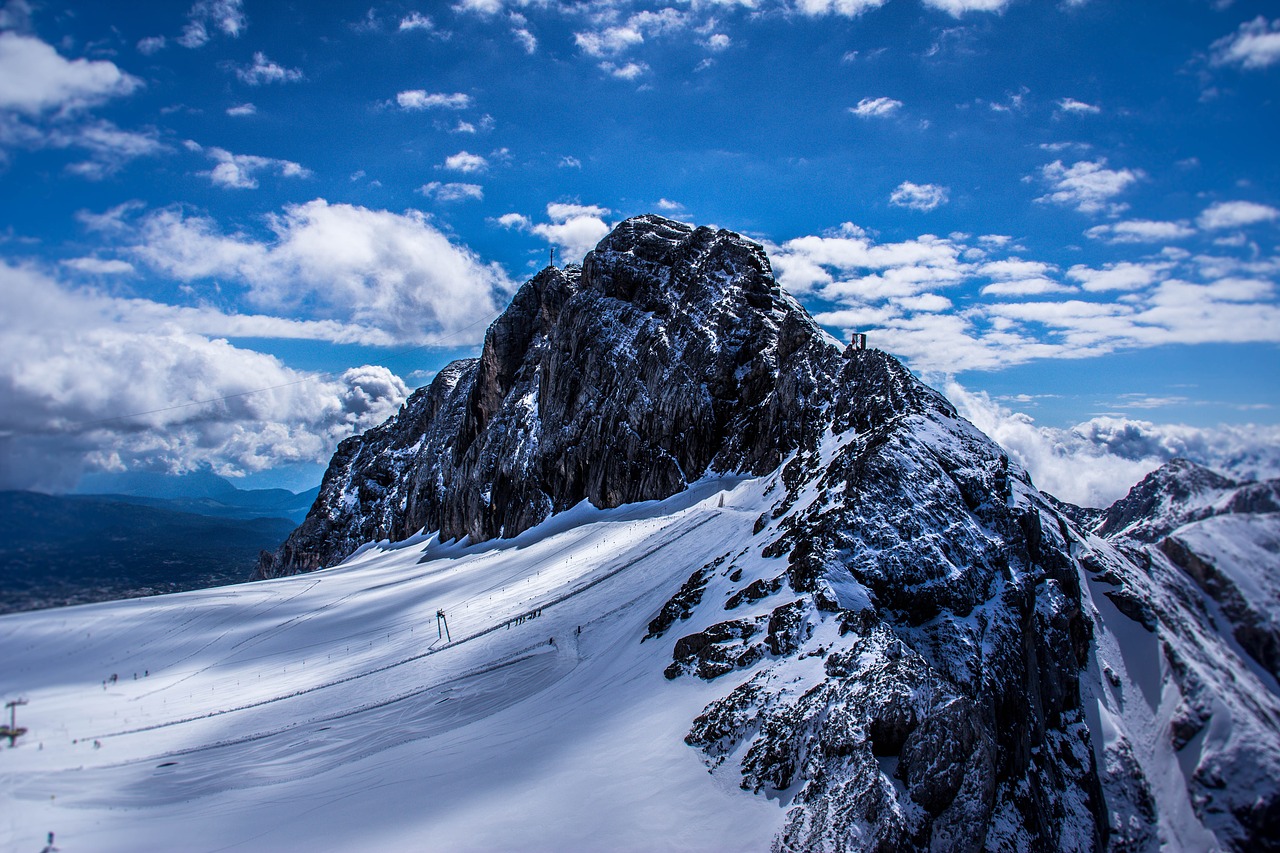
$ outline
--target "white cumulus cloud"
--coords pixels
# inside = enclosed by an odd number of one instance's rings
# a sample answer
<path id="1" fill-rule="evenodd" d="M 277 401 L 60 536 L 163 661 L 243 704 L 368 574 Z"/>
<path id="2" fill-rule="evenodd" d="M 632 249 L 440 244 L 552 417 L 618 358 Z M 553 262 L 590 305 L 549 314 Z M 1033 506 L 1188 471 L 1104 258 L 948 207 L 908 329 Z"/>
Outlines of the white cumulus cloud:
<path id="1" fill-rule="evenodd" d="M 75 290 L 33 268 L 0 263 L 0 296 L 7 307 L 0 320 L 0 488 L 68 488 L 85 469 L 148 468 L 181 472 L 208 465 L 221 473 L 234 475 L 294 462 L 323 462 L 341 439 L 384 420 L 398 408 L 408 392 L 403 383 L 384 367 L 368 365 L 334 376 L 293 370 L 272 356 L 241 348 L 191 327 L 216 318 L 216 312 L 181 309 L 147 300 L 110 298 L 92 290 Z"/>
<path id="2" fill-rule="evenodd" d="M 1146 474 L 1175 457 L 1183 457 L 1235 477 L 1251 480 L 1280 476 L 1280 426 L 1251 425 L 1204 428 L 1115 417 L 1097 417 L 1066 429 L 1038 425 L 1030 415 L 1008 409 L 983 392 L 972 392 L 952 380 L 946 383 L 945 392 L 963 415 L 1005 448 L 1013 459 L 1031 473 L 1037 487 L 1061 499 L 1083 506 L 1106 507 L 1121 497 Z"/>
<path id="3" fill-rule="evenodd" d="M 33 115 L 49 111 L 71 111 L 98 104 L 111 98 L 130 94 L 142 85 L 140 80 L 120 70 L 114 63 L 104 60 L 66 59 L 51 46 L 40 39 L 11 32 L 0 32 L 0 108 Z"/>
<path id="4" fill-rule="evenodd" d="M 646 63 L 633 61 L 621 64 L 606 61 L 599 64 L 601 70 L 614 77 L 628 81 L 636 79 L 649 71 L 649 67 Z"/>
<path id="5" fill-rule="evenodd" d="M 1203 211 L 1197 219 L 1197 224 L 1202 228 L 1208 230 L 1217 230 L 1247 226 L 1276 220 L 1280 215 L 1280 210 L 1270 206 L 1246 201 L 1229 201 L 1216 203 Z"/>
<path id="6" fill-rule="evenodd" d="M 496 298 L 513 288 L 501 266 L 484 263 L 472 250 L 454 243 L 417 211 L 398 213 L 318 200 L 290 206 L 268 219 L 273 238 L 259 241 L 243 234 L 225 234 L 214 221 L 170 208 L 146 216 L 129 253 L 155 270 L 185 282 L 217 278 L 245 284 L 248 301 L 262 309 L 317 320 L 335 320 L 382 332 L 388 341 L 419 344 L 447 341 L 462 345 L 482 338 L 483 322 L 495 313 Z"/>
<path id="7" fill-rule="evenodd" d="M 1090 227 L 1084 232 L 1088 238 L 1118 244 L 1156 243 L 1180 240 L 1193 236 L 1196 232 L 1186 222 L 1146 220 L 1127 220 Z"/>
<path id="8" fill-rule="evenodd" d="M 504 227 L 528 232 L 541 237 L 561 249 L 561 254 L 565 261 L 574 262 L 580 261 L 609 231 L 609 226 L 603 218 L 613 211 L 602 206 L 573 203 L 551 203 L 546 206 L 548 222 L 536 223 L 522 214 L 512 213 L 501 216 L 495 221 Z"/>
<path id="9" fill-rule="evenodd" d="M 1242 23 L 1236 32 L 1215 41 L 1211 47 L 1211 61 L 1216 65 L 1236 65 L 1250 70 L 1265 68 L 1280 61 L 1280 19 L 1269 22 L 1261 15 L 1252 20 Z"/>
<path id="10" fill-rule="evenodd" d="M 1050 191 L 1036 200 L 1074 208 L 1085 214 L 1109 213 L 1115 214 L 1124 210 L 1127 206 L 1110 200 L 1144 177 L 1144 173 L 1139 170 L 1121 169 L 1107 169 L 1105 157 L 1095 161 L 1079 161 L 1068 167 L 1060 159 L 1041 167 L 1041 177 L 1050 186 Z"/>
<path id="11" fill-rule="evenodd" d="M 488 161 L 481 155 L 473 154 L 464 150 L 446 158 L 442 168 L 467 174 L 481 172 L 487 169 L 489 165 Z"/>
<path id="12" fill-rule="evenodd" d="M 396 96 L 396 104 L 403 109 L 410 110 L 420 110 L 437 108 L 450 109 L 463 109 L 469 107 L 472 101 L 470 96 L 465 93 L 430 93 L 425 90 L 418 89 L 401 91 Z"/>
<path id="13" fill-rule="evenodd" d="M 920 211 L 928 212 L 947 202 L 949 195 L 949 188 L 933 184 L 918 184 L 908 181 L 904 181 L 890 194 L 890 203 L 894 205 Z"/>

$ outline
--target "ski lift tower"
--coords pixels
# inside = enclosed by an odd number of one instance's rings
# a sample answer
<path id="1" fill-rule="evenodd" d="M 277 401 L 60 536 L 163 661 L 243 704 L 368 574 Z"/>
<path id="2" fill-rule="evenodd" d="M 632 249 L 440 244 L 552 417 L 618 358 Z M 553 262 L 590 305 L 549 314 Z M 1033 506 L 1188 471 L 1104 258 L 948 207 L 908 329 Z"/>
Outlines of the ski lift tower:
<path id="1" fill-rule="evenodd" d="M 439 637 L 446 640 L 447 642 L 451 642 L 446 616 L 442 609 L 438 609 L 437 614 L 437 624 Z"/>
<path id="2" fill-rule="evenodd" d="M 16 706 L 29 704 L 25 698 L 19 699 L 10 701 L 5 704 L 5 708 L 9 710 L 10 720 L 8 726 L 0 726 L 0 738 L 7 737 L 10 742 L 9 747 L 15 746 L 16 739 L 28 730 L 24 727 L 18 727 L 16 724 Z"/>

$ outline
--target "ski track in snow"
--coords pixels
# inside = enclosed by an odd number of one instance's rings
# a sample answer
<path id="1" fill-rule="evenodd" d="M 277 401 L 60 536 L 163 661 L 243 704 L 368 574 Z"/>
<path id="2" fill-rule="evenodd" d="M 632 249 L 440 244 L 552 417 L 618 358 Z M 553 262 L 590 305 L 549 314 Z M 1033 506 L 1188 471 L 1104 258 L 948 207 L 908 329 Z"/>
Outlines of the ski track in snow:
<path id="1" fill-rule="evenodd" d="M 765 849 L 782 821 L 783 804 L 741 792 L 733 775 L 710 774 L 683 740 L 690 722 L 722 687 L 688 679 L 668 683 L 661 674 L 681 627 L 656 642 L 639 643 L 649 620 L 692 571 L 723 553 L 743 550 L 753 521 L 767 505 L 764 480 L 708 479 L 670 500 L 600 511 L 584 504 L 515 539 L 471 545 L 427 539 L 363 549 L 339 568 L 239 586 L 1 617 L 0 688 L 28 698 L 18 721 L 30 729 L 16 749 L 0 752 L 0 849 L 36 851 L 52 830 L 61 850 L 174 850 L 521 849 Z M 436 609 L 446 612 L 452 641 L 437 638 Z M 748 571 L 776 571 L 776 564 L 756 556 Z"/>

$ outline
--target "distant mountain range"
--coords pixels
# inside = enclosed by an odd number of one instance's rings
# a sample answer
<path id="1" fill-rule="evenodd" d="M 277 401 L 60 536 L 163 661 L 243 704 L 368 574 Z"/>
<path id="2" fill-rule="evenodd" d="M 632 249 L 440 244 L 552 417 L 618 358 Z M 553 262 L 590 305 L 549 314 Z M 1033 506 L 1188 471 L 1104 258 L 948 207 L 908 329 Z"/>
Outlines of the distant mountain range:
<path id="1" fill-rule="evenodd" d="M 279 517 L 301 522 L 317 496 L 319 487 L 298 494 L 281 488 L 241 490 L 224 478 L 205 470 L 178 476 L 144 472 L 131 472 L 119 474 L 92 474 L 83 479 L 76 492 L 76 496 L 89 496 L 105 500 L 143 505 L 209 516 L 244 519 Z"/>
<path id="2" fill-rule="evenodd" d="M 120 491 L 106 494 L 49 495 L 17 491 L 0 492 L 0 613 L 118 599 L 223 585 L 247 580 L 261 551 L 277 547 L 307 512 L 318 490 L 298 494 L 282 489 L 241 490 L 209 471 L 179 477 L 153 474 L 97 475 L 84 485 Z"/>

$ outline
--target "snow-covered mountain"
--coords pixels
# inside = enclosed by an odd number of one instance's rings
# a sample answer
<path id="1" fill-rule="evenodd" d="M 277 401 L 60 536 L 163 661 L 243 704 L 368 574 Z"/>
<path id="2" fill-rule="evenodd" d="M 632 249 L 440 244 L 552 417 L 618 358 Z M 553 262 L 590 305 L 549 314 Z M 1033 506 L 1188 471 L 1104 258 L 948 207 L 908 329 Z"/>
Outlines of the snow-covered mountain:
<path id="1" fill-rule="evenodd" d="M 1105 513 L 1079 511 L 1038 493 L 1025 471 L 893 358 L 875 349 L 840 348 L 774 283 L 765 252 L 741 236 L 648 216 L 625 221 L 577 268 L 543 270 L 488 332 L 480 359 L 453 363 L 386 424 L 340 446 L 309 517 L 277 554 L 264 557 L 260 584 L 0 619 L 0 685 L 26 693 L 26 734 L 0 765 L 1 839 L 29 847 L 51 829 L 92 849 L 235 849 L 1144 850 L 1275 849 L 1280 828 L 1280 695 L 1273 663 L 1277 585 L 1274 487 L 1230 482 L 1183 463 L 1165 466 Z"/>

